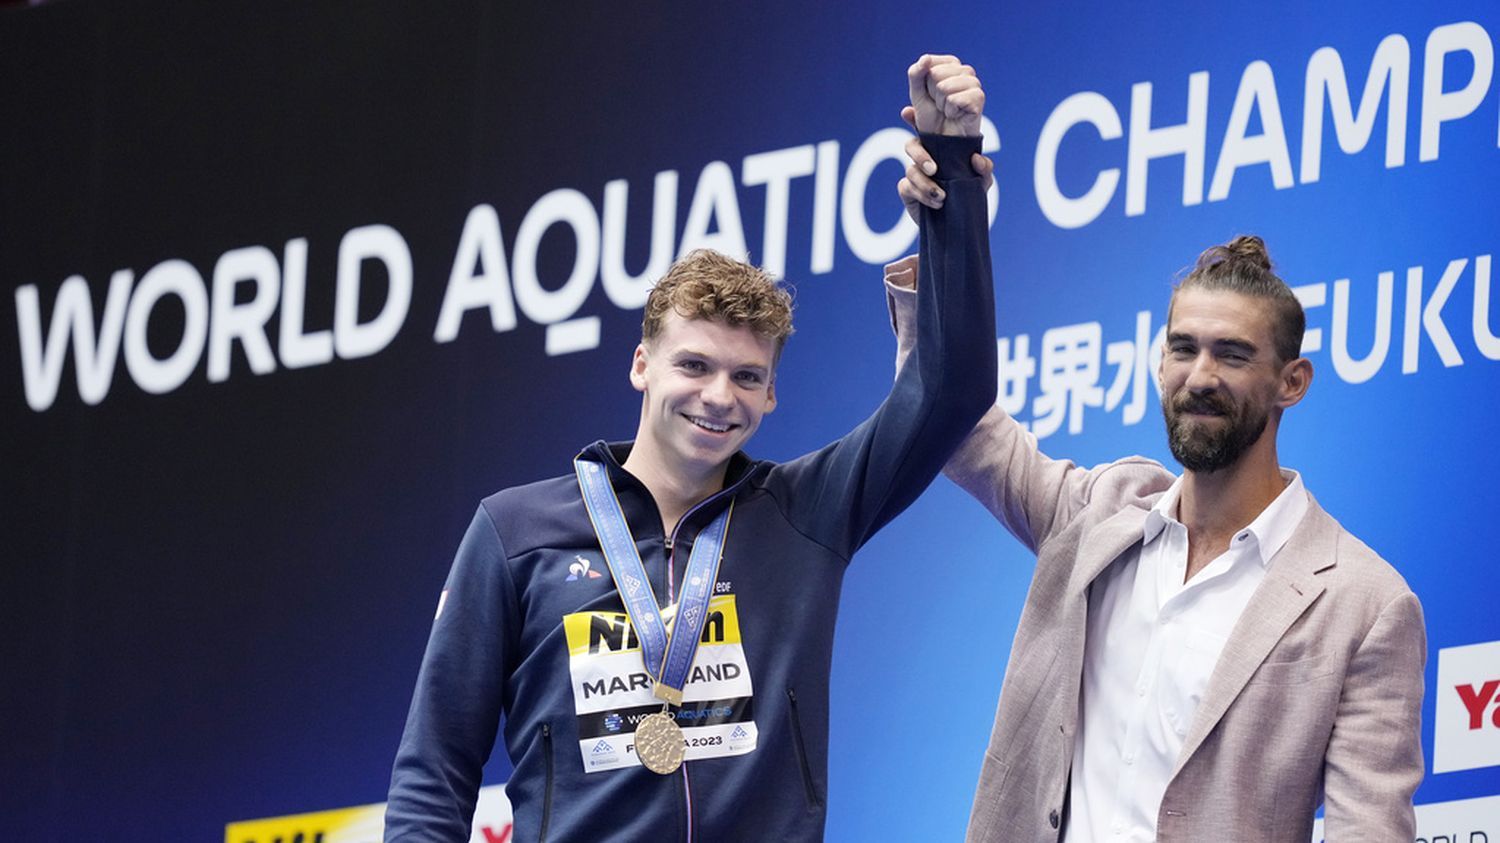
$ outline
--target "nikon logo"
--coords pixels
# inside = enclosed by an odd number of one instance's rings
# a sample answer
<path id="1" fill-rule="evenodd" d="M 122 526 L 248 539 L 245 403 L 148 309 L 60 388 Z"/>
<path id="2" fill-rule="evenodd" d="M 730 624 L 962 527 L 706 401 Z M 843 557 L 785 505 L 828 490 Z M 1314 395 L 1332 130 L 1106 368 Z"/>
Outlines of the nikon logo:
<path id="1" fill-rule="evenodd" d="M 613 652 L 640 648 L 640 640 L 625 616 L 595 614 L 590 619 L 588 652 L 592 654 Z M 702 644 L 720 644 L 725 642 L 725 619 L 722 611 L 711 611 L 706 618 L 700 640 Z"/>

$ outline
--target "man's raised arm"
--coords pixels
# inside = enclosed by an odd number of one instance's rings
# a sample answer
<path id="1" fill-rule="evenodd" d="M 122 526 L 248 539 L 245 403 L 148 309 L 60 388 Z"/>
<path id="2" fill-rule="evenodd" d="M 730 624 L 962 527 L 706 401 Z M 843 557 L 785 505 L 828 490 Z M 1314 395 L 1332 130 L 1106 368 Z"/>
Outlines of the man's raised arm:
<path id="1" fill-rule="evenodd" d="M 979 150 L 984 92 L 972 69 L 951 56 L 925 55 L 907 69 L 911 104 L 903 113 L 935 157 L 935 181 L 948 199 L 946 207 L 916 213 L 923 261 L 923 295 L 913 310 L 913 330 L 921 335 L 922 350 L 898 377 L 888 398 L 876 413 L 840 440 L 789 465 L 792 481 L 786 493 L 802 501 L 794 510 L 809 516 L 799 527 L 841 554 L 849 554 L 920 495 L 984 411 L 993 403 L 997 379 L 994 346 L 994 306 L 985 197 L 987 182 L 973 164 Z"/>

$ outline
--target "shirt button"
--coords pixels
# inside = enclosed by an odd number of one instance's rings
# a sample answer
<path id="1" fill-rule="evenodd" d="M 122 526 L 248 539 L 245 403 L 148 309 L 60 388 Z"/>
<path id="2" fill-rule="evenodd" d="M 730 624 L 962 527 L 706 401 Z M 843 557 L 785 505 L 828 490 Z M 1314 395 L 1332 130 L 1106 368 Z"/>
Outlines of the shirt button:
<path id="1" fill-rule="evenodd" d="M 1060 818 L 1057 809 L 1052 809 L 1048 818 L 1050 826 L 1054 829 L 1058 829 L 1060 822 Z"/>

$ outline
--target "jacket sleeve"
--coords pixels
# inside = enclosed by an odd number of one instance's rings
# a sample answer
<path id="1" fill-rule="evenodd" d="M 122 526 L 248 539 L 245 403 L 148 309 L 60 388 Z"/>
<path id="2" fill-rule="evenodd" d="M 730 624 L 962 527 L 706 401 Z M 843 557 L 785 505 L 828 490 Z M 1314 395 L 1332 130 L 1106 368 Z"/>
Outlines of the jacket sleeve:
<path id="1" fill-rule="evenodd" d="M 1408 843 L 1416 836 L 1413 796 L 1424 775 L 1420 720 L 1423 695 L 1426 640 L 1421 606 L 1415 594 L 1405 591 L 1385 606 L 1349 664 L 1324 762 L 1325 839 L 1331 843 L 1350 841 L 1386 841 Z"/>
<path id="2" fill-rule="evenodd" d="M 1014 536 L 1034 552 L 1054 534 L 1062 529 L 1090 498 L 1095 481 L 1111 467 L 1139 464 L 1140 471 L 1131 472 L 1139 495 L 1162 491 L 1170 482 L 1170 476 L 1152 461 L 1132 457 L 1089 470 L 1078 468 L 1072 461 L 1051 459 L 1040 451 L 1036 438 L 995 403 L 987 411 L 957 449 L 942 471 L 952 480 L 987 508 Z M 887 301 L 898 342 L 896 365 L 899 374 L 921 350 L 916 321 L 917 310 L 925 295 L 924 276 L 915 290 L 896 281 L 909 278 L 917 260 L 911 257 L 887 266 Z"/>
<path id="3" fill-rule="evenodd" d="M 488 513 L 481 506 L 463 539 L 446 582 L 419 673 L 405 728 L 394 763 L 385 819 L 385 841 L 468 841 L 483 767 L 495 742 L 510 663 L 516 652 L 518 603 L 501 540 Z"/>
<path id="4" fill-rule="evenodd" d="M 890 394 L 873 415 L 836 442 L 782 466 L 786 514 L 798 529 L 846 559 L 876 531 L 912 503 L 930 483 L 959 442 L 994 399 L 996 384 L 993 298 L 984 182 L 972 168 L 970 157 L 980 149 L 980 138 L 923 135 L 923 143 L 938 163 L 937 179 L 948 196 L 941 211 L 921 207 L 919 228 L 923 293 L 913 318 L 922 349 L 897 378 Z"/>

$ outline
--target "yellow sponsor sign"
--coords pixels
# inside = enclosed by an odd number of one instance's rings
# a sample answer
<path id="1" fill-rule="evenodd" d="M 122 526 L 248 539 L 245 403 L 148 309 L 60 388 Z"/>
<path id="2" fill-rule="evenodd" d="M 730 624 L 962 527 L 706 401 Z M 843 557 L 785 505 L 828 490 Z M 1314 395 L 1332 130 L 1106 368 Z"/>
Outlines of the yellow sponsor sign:
<path id="1" fill-rule="evenodd" d="M 574 613 L 564 616 L 563 623 L 570 655 L 576 657 L 596 653 L 619 653 L 639 650 L 640 644 L 629 622 L 628 615 L 622 612 L 595 611 Z M 734 594 L 715 596 L 710 600 L 700 645 L 739 644 L 741 640 Z M 673 611 L 663 613 L 669 629 L 673 620 Z"/>
<path id="2" fill-rule="evenodd" d="M 225 830 L 225 843 L 382 843 L 385 804 L 380 803 L 353 807 L 229 823 Z M 512 812 L 502 784 L 480 787 L 473 817 L 471 843 L 509 843 L 512 836 Z"/>
<path id="3" fill-rule="evenodd" d="M 224 843 L 327 843 L 380 843 L 383 829 L 384 803 L 231 823 L 226 826 Z"/>

